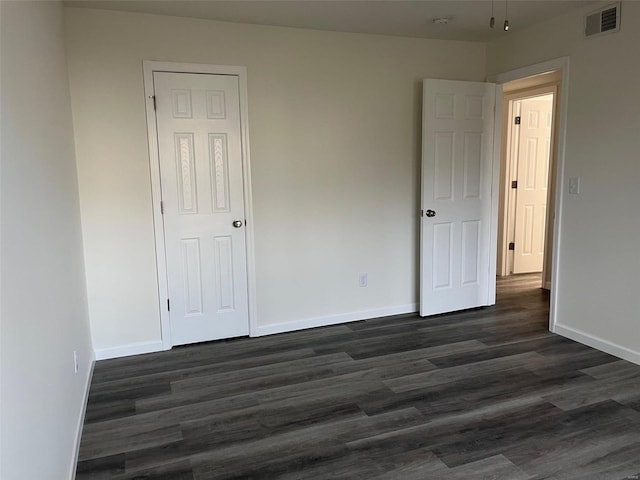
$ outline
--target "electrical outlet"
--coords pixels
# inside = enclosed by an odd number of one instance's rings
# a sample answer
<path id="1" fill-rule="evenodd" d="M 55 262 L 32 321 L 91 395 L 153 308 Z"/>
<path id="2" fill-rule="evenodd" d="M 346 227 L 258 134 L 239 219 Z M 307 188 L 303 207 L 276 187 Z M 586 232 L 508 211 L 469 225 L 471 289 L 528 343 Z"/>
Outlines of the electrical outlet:
<path id="1" fill-rule="evenodd" d="M 77 374 L 79 370 L 78 362 L 78 358 L 77 351 L 75 351 L 73 352 L 74 368 L 74 372 Z"/>
<path id="2" fill-rule="evenodd" d="M 362 287 L 366 287 L 368 283 L 368 274 L 366 273 L 360 273 L 359 276 L 359 286 Z"/>

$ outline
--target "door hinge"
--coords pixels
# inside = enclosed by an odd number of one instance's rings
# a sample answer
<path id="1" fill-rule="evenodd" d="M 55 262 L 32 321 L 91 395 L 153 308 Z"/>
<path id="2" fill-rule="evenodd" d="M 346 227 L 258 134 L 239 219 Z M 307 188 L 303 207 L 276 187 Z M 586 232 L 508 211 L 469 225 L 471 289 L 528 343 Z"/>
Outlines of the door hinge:
<path id="1" fill-rule="evenodd" d="M 425 216 L 424 215 L 424 211 L 425 210 L 421 209 L 420 214 L 421 217 Z"/>
<path id="2" fill-rule="evenodd" d="M 160 201 L 160 208 L 161 214 L 164 214 L 164 206 L 163 201 Z"/>
<path id="3" fill-rule="evenodd" d="M 515 119 L 515 123 L 516 125 L 520 125 L 521 123 L 521 116 L 516 116 Z"/>
<path id="4" fill-rule="evenodd" d="M 511 182 L 511 188 L 516 188 L 518 187 L 518 183 L 517 180 L 515 180 Z"/>
<path id="5" fill-rule="evenodd" d="M 157 96 L 153 95 L 150 97 L 153 101 L 154 112 L 156 109 L 157 111 L 156 97 Z"/>
<path id="6" fill-rule="evenodd" d="M 514 251 L 515 249 L 515 244 L 514 242 L 510 242 L 508 246 L 508 250 Z"/>
<path id="7" fill-rule="evenodd" d="M 167 310 L 170 311 L 170 299 L 167 299 Z"/>

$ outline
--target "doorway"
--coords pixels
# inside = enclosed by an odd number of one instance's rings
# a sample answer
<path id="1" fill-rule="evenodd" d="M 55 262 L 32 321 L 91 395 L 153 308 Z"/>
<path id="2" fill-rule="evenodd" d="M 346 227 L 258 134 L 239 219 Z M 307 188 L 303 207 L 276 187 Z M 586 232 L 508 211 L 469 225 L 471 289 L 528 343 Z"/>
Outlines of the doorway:
<path id="1" fill-rule="evenodd" d="M 555 178 L 557 151 L 557 127 L 558 93 L 562 77 L 560 71 L 553 71 L 544 74 L 528 77 L 505 83 L 503 87 L 502 105 L 503 109 L 502 125 L 501 170 L 499 209 L 498 259 L 497 272 L 499 276 L 522 274 L 541 273 L 540 287 L 549 290 L 551 286 L 555 189 Z"/>
<path id="2" fill-rule="evenodd" d="M 422 155 L 420 269 L 420 316 L 436 314 L 441 300 L 436 290 L 445 293 L 467 283 L 480 285 L 474 304 L 448 305 L 444 312 L 496 304 L 497 277 L 506 274 L 507 256 L 501 247 L 506 244 L 505 207 L 507 174 L 504 165 L 509 109 L 504 89 L 523 90 L 546 86 L 553 76 L 554 104 L 552 117 L 551 156 L 549 161 L 546 218 L 544 233 L 545 252 L 541 285 L 549 289 L 549 328 L 553 333 L 556 329 L 558 262 L 557 254 L 561 244 L 561 224 L 565 136 L 567 122 L 569 58 L 563 57 L 496 75 L 481 85 L 495 87 L 495 102 L 485 109 L 485 102 L 489 97 L 479 91 L 472 93 L 462 91 L 475 82 L 463 82 L 424 80 L 423 87 Z M 473 220 L 472 202 L 464 202 L 460 210 L 466 218 L 461 221 L 448 215 L 442 219 L 434 207 L 440 199 L 456 203 L 456 195 L 464 200 L 482 198 L 482 220 Z M 487 129 L 464 136 L 466 144 L 455 148 L 457 122 L 480 119 L 487 121 Z M 472 137 L 484 137 L 491 132 L 493 141 L 479 142 L 484 148 L 469 148 Z M 471 224 L 477 229 L 465 238 L 458 224 L 465 222 L 468 231 Z M 465 193 L 465 185 L 480 185 L 480 190 L 474 190 L 473 195 Z M 476 166 L 456 172 L 455 163 Z M 460 275 L 461 265 L 474 275 Z M 464 180 L 470 172 L 479 183 Z M 470 254 L 457 252 L 462 244 Z M 461 263 L 462 258 L 475 260 Z M 486 236 L 486 242 L 478 241 Z M 484 188 L 485 194 L 478 194 Z"/>

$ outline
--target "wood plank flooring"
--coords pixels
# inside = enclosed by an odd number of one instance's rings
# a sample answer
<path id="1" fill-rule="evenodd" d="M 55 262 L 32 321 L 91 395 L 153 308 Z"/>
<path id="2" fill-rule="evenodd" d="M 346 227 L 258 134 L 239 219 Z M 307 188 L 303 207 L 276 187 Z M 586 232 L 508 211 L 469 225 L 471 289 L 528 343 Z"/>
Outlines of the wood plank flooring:
<path id="1" fill-rule="evenodd" d="M 245 338 L 176 348 L 171 351 L 98 362 L 95 366 L 80 449 L 77 479 L 166 479 L 185 480 L 230 479 L 369 479 L 618 480 L 640 479 L 640 367 L 548 332 L 548 294 L 539 288 L 539 275 L 524 275 L 499 280 L 497 306 L 422 319 L 415 315 L 389 317 L 254 339 Z"/>

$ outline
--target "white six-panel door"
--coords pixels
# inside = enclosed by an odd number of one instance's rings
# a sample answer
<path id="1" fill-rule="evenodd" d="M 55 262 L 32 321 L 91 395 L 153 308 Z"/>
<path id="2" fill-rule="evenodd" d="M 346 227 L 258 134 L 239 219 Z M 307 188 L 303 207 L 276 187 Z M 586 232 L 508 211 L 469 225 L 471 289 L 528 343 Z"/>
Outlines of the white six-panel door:
<path id="1" fill-rule="evenodd" d="M 170 306 L 171 344 L 176 345 L 245 335 L 249 333 L 244 213 L 238 76 L 227 75 L 193 74 L 154 72 L 153 77 L 156 102 L 156 113 L 168 285 Z"/>
<path id="2" fill-rule="evenodd" d="M 513 273 L 541 272 L 543 270 L 548 189 L 549 160 L 551 149 L 552 116 L 553 108 L 553 94 L 520 100 L 520 110 L 519 141 L 518 145 L 517 178 L 514 249 L 513 262 Z"/>
<path id="3" fill-rule="evenodd" d="M 491 207 L 491 195 L 495 88 L 495 84 L 428 79 L 423 82 L 423 113 L 421 255 L 420 315 L 424 316 L 476 307 L 488 304 Z"/>

